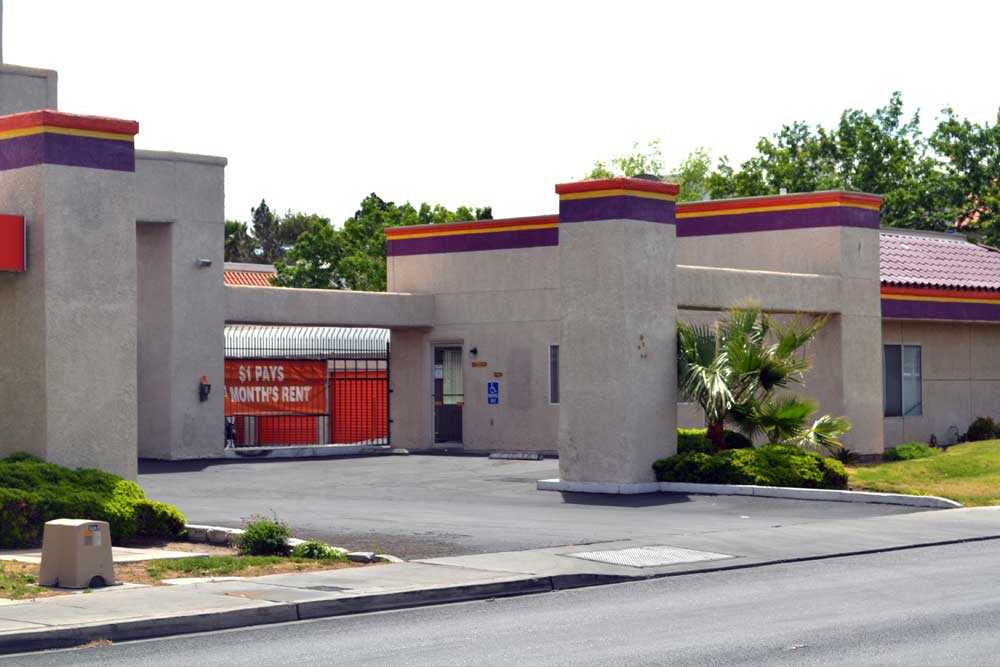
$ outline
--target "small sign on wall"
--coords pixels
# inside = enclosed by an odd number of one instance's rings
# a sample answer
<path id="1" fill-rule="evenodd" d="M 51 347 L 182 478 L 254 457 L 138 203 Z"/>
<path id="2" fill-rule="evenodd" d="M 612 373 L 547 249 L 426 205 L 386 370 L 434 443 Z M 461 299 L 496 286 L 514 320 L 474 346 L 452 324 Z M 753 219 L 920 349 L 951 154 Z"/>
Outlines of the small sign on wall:
<path id="1" fill-rule="evenodd" d="M 487 381 L 487 399 L 488 405 L 496 406 L 500 404 L 501 392 L 500 382 L 495 380 Z"/>
<path id="2" fill-rule="evenodd" d="M 20 216 L 8 215 L 0 215 L 0 271 L 9 272 L 24 272 L 27 267 L 27 239 L 24 218 Z"/>

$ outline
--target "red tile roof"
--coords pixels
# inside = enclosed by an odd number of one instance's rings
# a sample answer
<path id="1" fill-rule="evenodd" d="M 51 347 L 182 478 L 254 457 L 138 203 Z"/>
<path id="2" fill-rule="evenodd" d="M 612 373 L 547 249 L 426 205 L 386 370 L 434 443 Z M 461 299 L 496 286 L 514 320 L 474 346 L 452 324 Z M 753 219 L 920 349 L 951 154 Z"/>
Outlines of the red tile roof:
<path id="1" fill-rule="evenodd" d="M 231 270 L 224 270 L 224 284 L 231 286 L 271 287 L 271 278 L 275 275 L 275 271 L 253 271 Z"/>
<path id="2" fill-rule="evenodd" d="M 986 290 L 1000 290 L 1000 251 L 971 243 L 961 236 L 928 235 L 881 230 L 880 235 L 880 277 L 883 284 L 893 285 Z"/>

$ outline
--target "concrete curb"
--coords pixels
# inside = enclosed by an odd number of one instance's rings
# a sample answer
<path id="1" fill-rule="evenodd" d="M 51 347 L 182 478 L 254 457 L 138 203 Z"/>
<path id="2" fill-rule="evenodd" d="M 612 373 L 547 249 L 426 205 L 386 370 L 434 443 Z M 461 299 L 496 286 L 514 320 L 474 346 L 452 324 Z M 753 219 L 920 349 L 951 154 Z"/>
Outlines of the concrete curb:
<path id="1" fill-rule="evenodd" d="M 314 600 L 295 603 L 275 603 L 265 606 L 216 612 L 150 618 L 110 623 L 86 624 L 39 630 L 24 631 L 0 635 L 0 655 L 79 646 L 93 641 L 104 640 L 119 642 L 238 628 L 363 613 L 549 592 L 558 589 L 552 577 L 542 576 L 490 583 L 426 589 L 340 599 Z"/>
<path id="2" fill-rule="evenodd" d="M 196 614 L 149 618 L 130 621 L 70 626 L 50 629 L 19 632 L 0 636 L 0 655 L 15 653 L 73 647 L 99 640 L 128 641 L 286 622 L 298 620 L 296 606 L 292 604 L 276 604 L 270 606 Z"/>
<path id="3" fill-rule="evenodd" d="M 350 457 L 372 455 L 388 455 L 395 452 L 389 445 L 315 445 L 313 446 L 287 446 L 275 447 L 271 446 L 230 448 L 224 450 L 222 458 L 243 460 L 250 459 L 295 458 Z"/>
<path id="4" fill-rule="evenodd" d="M 956 501 L 940 497 L 876 492 L 801 488 L 671 482 L 659 482 L 628 484 L 585 482 L 565 482 L 555 479 L 537 481 L 537 490 L 548 491 L 611 494 L 668 493 L 717 495 L 740 495 L 801 500 L 885 504 L 942 509 L 958 508 L 964 506 Z"/>

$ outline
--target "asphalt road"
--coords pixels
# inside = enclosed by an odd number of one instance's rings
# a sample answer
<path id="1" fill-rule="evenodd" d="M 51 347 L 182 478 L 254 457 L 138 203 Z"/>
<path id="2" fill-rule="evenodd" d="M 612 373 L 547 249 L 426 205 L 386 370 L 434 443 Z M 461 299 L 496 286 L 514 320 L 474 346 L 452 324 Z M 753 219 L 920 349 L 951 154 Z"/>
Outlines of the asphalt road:
<path id="1" fill-rule="evenodd" d="M 274 514 L 289 522 L 297 536 L 317 538 L 354 549 L 379 550 L 409 559 L 495 552 L 619 540 L 664 539 L 672 535 L 747 529 L 907 512 L 913 508 L 852 503 L 814 502 L 747 497 L 721 497 L 656 494 L 614 497 L 535 491 L 536 480 L 558 476 L 558 461 L 509 461 L 475 457 L 424 455 L 327 459 L 214 462 L 141 462 L 139 481 L 150 496 L 178 505 L 192 523 L 239 527 L 242 519 L 253 514 Z"/>
<path id="2" fill-rule="evenodd" d="M 936 665 L 996 665 L 1000 659 L 1000 568 L 1000 542 L 992 541 L 679 577 L 523 597 L 372 614 L 8 658 L 17 665 L 156 665 L 300 665 L 347 664 L 408 665 L 617 664 Z"/>

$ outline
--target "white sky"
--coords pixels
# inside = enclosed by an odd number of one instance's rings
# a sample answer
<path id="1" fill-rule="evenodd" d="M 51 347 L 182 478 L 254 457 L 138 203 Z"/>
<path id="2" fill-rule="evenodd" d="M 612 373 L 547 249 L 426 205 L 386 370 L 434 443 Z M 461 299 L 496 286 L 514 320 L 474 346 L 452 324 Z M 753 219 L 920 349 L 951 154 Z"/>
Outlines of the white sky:
<path id="1" fill-rule="evenodd" d="M 8 63 L 58 69 L 60 109 L 139 120 L 138 147 L 227 155 L 227 217 L 247 220 L 250 207 L 265 196 L 273 208 L 318 212 L 340 223 L 371 190 L 388 199 L 492 206 L 496 218 L 556 211 L 553 184 L 582 176 L 594 160 L 628 151 L 634 141 L 660 137 L 670 167 L 698 145 L 740 161 L 750 155 L 758 138 L 795 119 L 832 125 L 845 107 L 872 109 L 885 103 L 894 89 L 902 90 L 909 109 L 920 108 L 929 122 L 945 104 L 976 121 L 995 121 L 1000 98 L 993 30 L 1000 22 L 1000 2 L 717 2 L 494 2 L 342 2 L 218 0 L 5 0 L 3 59 Z"/>

